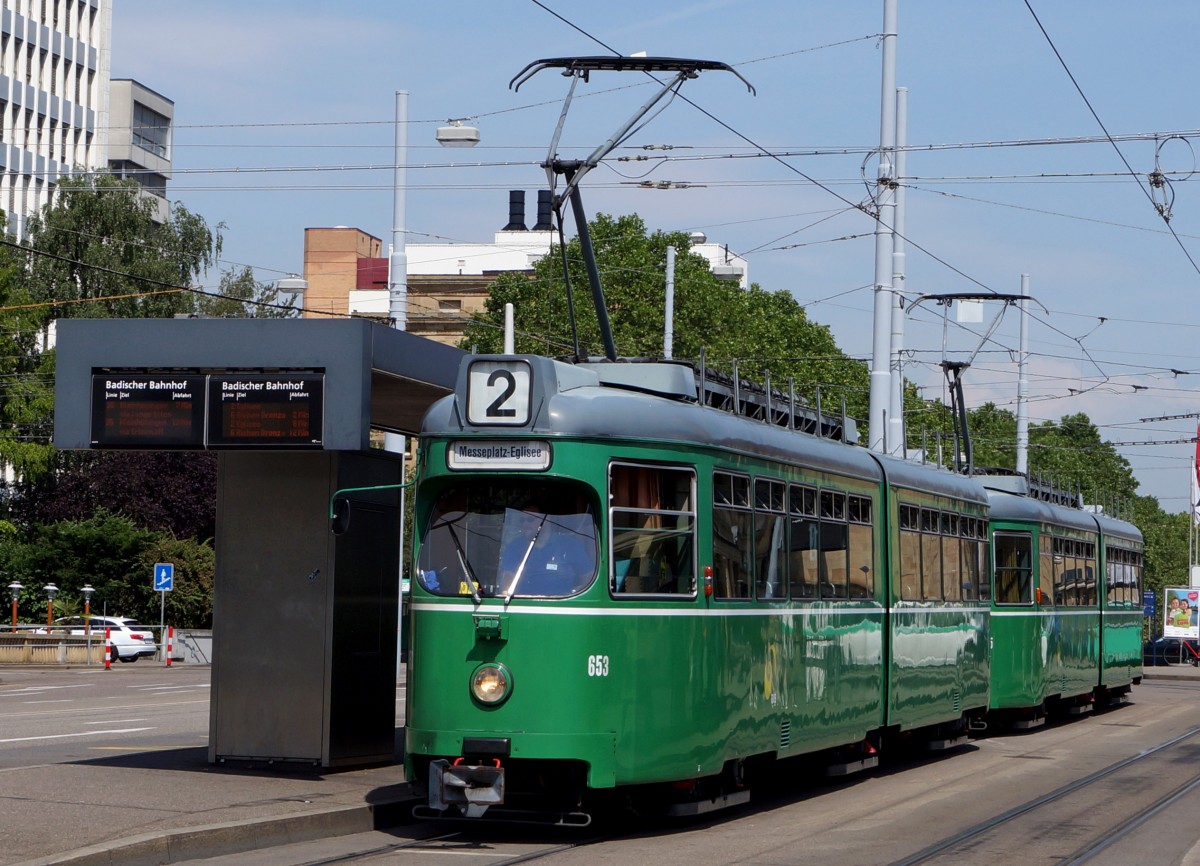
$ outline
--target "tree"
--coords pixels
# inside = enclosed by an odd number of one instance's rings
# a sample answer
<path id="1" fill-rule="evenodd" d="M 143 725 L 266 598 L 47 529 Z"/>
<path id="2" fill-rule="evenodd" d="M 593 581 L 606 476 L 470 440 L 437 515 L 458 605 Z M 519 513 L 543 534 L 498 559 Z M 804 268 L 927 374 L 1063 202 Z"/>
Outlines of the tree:
<path id="1" fill-rule="evenodd" d="M 253 269 L 244 265 L 241 270 L 228 271 L 222 274 L 219 288 L 216 294 L 199 294 L 196 300 L 196 312 L 201 315 L 213 317 L 235 317 L 280 318 L 292 314 L 294 301 L 290 299 L 285 303 L 280 300 L 277 284 L 257 281 L 254 276 Z"/>
<path id="2" fill-rule="evenodd" d="M 1134 499 L 1132 521 L 1142 531 L 1145 545 L 1144 560 L 1143 588 L 1158 591 L 1160 599 L 1163 586 L 1189 585 L 1189 557 L 1188 540 L 1190 515 L 1186 513 L 1180 514 L 1168 514 L 1163 511 L 1155 497 L 1144 496 Z"/>
<path id="3" fill-rule="evenodd" d="M 163 317 L 194 310 L 191 284 L 216 262 L 221 246 L 220 225 L 211 229 L 204 220 L 176 202 L 166 223 L 155 224 L 155 205 L 139 192 L 137 184 L 102 175 L 60 180 L 53 202 L 29 220 L 27 243 L 19 248 L 10 243 L 0 244 L 0 373 L 7 385 L 0 393 L 0 456 L 26 483 L 46 474 L 57 465 L 50 441 L 52 430 L 54 355 L 47 336 L 52 320 L 73 317 Z"/>
<path id="4" fill-rule="evenodd" d="M 1030 427 L 1030 470 L 1053 477 L 1071 488 L 1082 492 L 1096 502 L 1104 493 L 1132 499 L 1138 485 L 1128 461 L 1117 452 L 1111 443 L 1102 441 L 1098 430 L 1085 413 L 1063 416 L 1058 422 L 1048 422 Z"/>
<path id="5" fill-rule="evenodd" d="M 215 534 L 216 455 L 209 452 L 143 451 L 117 452 L 91 451 L 59 454 L 58 469 L 52 478 L 44 478 L 30 489 L 28 519 L 42 523 L 52 523 L 65 520 L 85 520 L 100 508 L 128 518 L 141 528 L 168 533 L 179 538 L 212 539 Z"/>
<path id="6" fill-rule="evenodd" d="M 92 600 L 93 611 L 134 618 L 148 623 L 158 621 L 162 598 L 153 590 L 153 566 L 159 562 L 172 562 L 175 566 L 174 588 L 165 598 L 171 624 L 187 627 L 210 627 L 213 607 L 211 601 L 215 561 L 211 543 L 173 537 L 170 533 L 154 532 L 138 527 L 130 519 L 99 509 L 88 518 L 31 526 L 24 541 L 11 541 L 0 548 L 3 572 L 24 585 L 20 605 L 26 613 L 45 608 L 45 597 L 40 588 L 47 583 L 56 584 L 63 609 L 74 609 L 82 598 L 81 587 L 89 583 L 97 590 Z"/>
<path id="7" fill-rule="evenodd" d="M 194 309 L 190 288 L 220 256 L 222 225 L 211 229 L 204 219 L 175 202 L 166 223 L 156 224 L 155 204 L 140 193 L 137 183 L 103 175 L 60 180 L 54 200 L 28 222 L 28 266 L 23 272 L 32 300 L 50 303 L 47 314 L 54 318 L 79 317 L 167 317 Z"/>
<path id="8" fill-rule="evenodd" d="M 681 250 L 675 262 L 674 357 L 697 359 L 704 353 L 707 365 L 729 372 L 734 358 L 741 376 L 762 382 L 768 372 L 775 387 L 794 377 L 798 396 L 815 403 L 817 386 L 829 408 L 844 394 L 853 413 L 866 412 L 867 368 L 841 353 L 827 327 L 810 321 L 804 310 L 787 291 L 768 292 L 753 284 L 748 290 L 714 277 L 705 258 L 691 252 L 687 233 L 647 232 L 644 222 L 636 215 L 614 217 L 600 213 L 589 224 L 617 351 L 624 356 L 662 356 L 665 315 L 664 280 L 667 246 Z M 487 352 L 501 351 L 504 304 L 513 303 L 518 323 L 517 352 L 561 356 L 575 353 L 560 249 L 556 247 L 535 265 L 532 278 L 516 273 L 503 274 L 493 283 L 485 311 L 469 325 L 461 345 Z M 580 351 L 582 355 L 598 355 L 602 345 L 577 237 L 568 243 L 566 251 Z"/>

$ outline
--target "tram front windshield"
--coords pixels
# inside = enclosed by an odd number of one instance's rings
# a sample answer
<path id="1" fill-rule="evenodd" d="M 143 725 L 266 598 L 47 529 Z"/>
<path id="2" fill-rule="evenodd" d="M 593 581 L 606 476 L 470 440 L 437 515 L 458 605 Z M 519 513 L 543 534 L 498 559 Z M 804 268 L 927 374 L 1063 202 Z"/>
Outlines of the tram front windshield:
<path id="1" fill-rule="evenodd" d="M 580 488 L 564 484 L 531 481 L 499 484 L 474 480 L 445 490 L 434 503 L 421 538 L 417 572 L 420 584 L 431 593 L 446 596 L 500 597 L 564 597 L 581 592 L 594 581 L 597 570 L 596 516 L 591 504 Z"/>

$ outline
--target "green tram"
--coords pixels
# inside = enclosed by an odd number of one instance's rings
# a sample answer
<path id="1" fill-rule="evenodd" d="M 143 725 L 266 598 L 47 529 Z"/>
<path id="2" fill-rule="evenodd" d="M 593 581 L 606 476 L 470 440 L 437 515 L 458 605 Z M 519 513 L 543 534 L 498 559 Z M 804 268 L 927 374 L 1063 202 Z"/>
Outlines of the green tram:
<path id="1" fill-rule="evenodd" d="M 877 750 L 893 736 L 939 744 L 955 743 L 988 708 L 990 590 L 986 492 L 971 478 L 877 454 L 830 438 L 825 417 L 767 403 L 755 421 L 734 384 L 733 411 L 713 409 L 702 373 L 672 363 L 564 363 L 534 356 L 473 356 L 463 361 L 455 393 L 434 405 L 424 419 L 415 502 L 415 570 L 411 601 L 406 743 L 407 777 L 429 795 L 418 816 L 517 817 L 585 824 L 589 794 L 619 788 L 678 815 L 742 803 L 759 768 L 771 773 L 777 759 L 806 755 L 841 773 L 874 764 Z"/>
<path id="2" fill-rule="evenodd" d="M 992 658 L 991 708 L 998 717 L 1016 727 L 1029 728 L 1043 724 L 1048 711 L 1082 712 L 1098 701 L 1107 703 L 1129 692 L 1141 679 L 1141 580 L 1143 552 L 1142 535 L 1132 524 L 1075 507 L 1074 497 L 1034 485 L 1022 476 L 982 478 L 989 492 L 994 574 L 991 621 L 993 643 Z"/>

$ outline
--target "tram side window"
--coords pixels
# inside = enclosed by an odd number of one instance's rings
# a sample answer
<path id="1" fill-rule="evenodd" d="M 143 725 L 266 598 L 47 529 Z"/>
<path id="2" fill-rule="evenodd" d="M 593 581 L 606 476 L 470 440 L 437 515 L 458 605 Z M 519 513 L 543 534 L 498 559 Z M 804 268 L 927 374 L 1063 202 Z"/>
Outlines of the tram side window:
<path id="1" fill-rule="evenodd" d="M 1074 574 L 1073 558 L 1069 552 L 1069 540 L 1055 536 L 1053 540 L 1054 562 L 1054 597 L 1057 604 L 1071 606 L 1075 606 L 1074 585 L 1067 579 Z"/>
<path id="2" fill-rule="evenodd" d="M 872 501 L 867 497 L 851 495 L 848 500 L 849 538 L 849 576 L 850 580 L 849 597 L 866 599 L 874 596 L 875 581 L 874 577 L 872 517 Z"/>
<path id="3" fill-rule="evenodd" d="M 789 489 L 789 507 L 788 552 L 791 598 L 796 599 L 817 597 L 819 541 L 820 526 L 817 514 L 817 492 L 815 488 L 794 484 Z"/>
<path id="4" fill-rule="evenodd" d="M 783 481 L 767 479 L 756 479 L 754 483 L 755 497 L 755 549 L 754 553 L 755 563 L 756 594 L 758 599 L 783 599 L 787 597 L 786 567 L 787 563 L 785 500 L 786 485 Z"/>
<path id="5" fill-rule="evenodd" d="M 1095 577 L 1095 544 L 1087 541 L 1065 538 L 1054 538 L 1055 585 L 1055 597 L 1058 602 L 1070 606 L 1094 605 L 1096 596 Z"/>
<path id="6" fill-rule="evenodd" d="M 752 593 L 753 554 L 752 521 L 749 492 L 749 477 L 722 472 L 715 472 L 713 482 L 713 542 L 714 596 L 719 599 L 749 599 Z"/>
<path id="7" fill-rule="evenodd" d="M 993 541 L 995 590 L 994 597 L 997 604 L 1027 604 L 1033 601 L 1032 570 L 1032 537 L 1030 533 L 996 532 Z"/>
<path id="8" fill-rule="evenodd" d="M 1039 538 L 1038 586 L 1042 594 L 1042 600 L 1048 602 L 1056 597 L 1054 593 L 1054 582 L 1055 578 L 1053 545 L 1054 539 L 1049 535 L 1043 532 Z"/>
<path id="9" fill-rule="evenodd" d="M 1130 572 L 1131 570 L 1130 582 L 1131 592 L 1133 596 L 1132 600 L 1135 606 L 1140 606 L 1142 601 L 1144 555 L 1143 551 L 1139 550 L 1134 552 L 1131 558 Z"/>
<path id="10" fill-rule="evenodd" d="M 1096 546 L 1095 542 L 1078 542 L 1078 560 L 1080 581 L 1078 592 L 1079 604 L 1084 605 L 1095 606 L 1098 602 L 1097 569 Z"/>
<path id="11" fill-rule="evenodd" d="M 1078 606 L 1094 604 L 1095 590 L 1094 544 L 1075 539 L 1056 537 L 1054 541 L 1055 597 L 1058 603 L 1070 606 Z"/>
<path id="12" fill-rule="evenodd" d="M 824 598 L 848 598 L 848 563 L 849 547 L 846 506 L 847 494 L 834 490 L 821 490 L 820 495 L 820 595 Z"/>
<path id="13" fill-rule="evenodd" d="M 946 600 L 957 601 L 962 599 L 961 558 L 959 538 L 959 529 L 960 515 L 944 511 L 941 515 L 941 540 L 943 571 L 943 592 Z"/>
<path id="14" fill-rule="evenodd" d="M 1126 550 L 1109 546 L 1105 550 L 1105 563 L 1107 594 L 1107 601 L 1110 606 L 1126 606 L 1129 600 L 1125 578 Z"/>
<path id="15" fill-rule="evenodd" d="M 939 513 L 936 509 L 921 508 L 922 579 L 921 597 L 926 600 L 942 600 L 942 572 Z"/>
<path id="16" fill-rule="evenodd" d="M 693 595 L 696 589 L 694 485 L 694 471 L 682 468 L 613 463 L 610 468 L 609 498 L 611 511 L 612 545 L 610 585 L 614 593 L 633 594 L 649 593 Z"/>
<path id="17" fill-rule="evenodd" d="M 959 517 L 959 544 L 960 560 L 959 569 L 961 578 L 962 598 L 966 600 L 975 600 L 980 597 L 979 546 L 977 534 L 978 518 L 964 515 Z"/>
<path id="18" fill-rule="evenodd" d="M 921 598 L 921 556 L 920 511 L 916 506 L 900 505 L 900 598 L 908 600 L 917 600 Z"/>

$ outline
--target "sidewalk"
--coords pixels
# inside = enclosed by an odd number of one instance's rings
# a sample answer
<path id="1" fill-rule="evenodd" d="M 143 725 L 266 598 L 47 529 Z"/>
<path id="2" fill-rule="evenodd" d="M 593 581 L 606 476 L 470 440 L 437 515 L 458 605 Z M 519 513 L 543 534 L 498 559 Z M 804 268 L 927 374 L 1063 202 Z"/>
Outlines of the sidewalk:
<path id="1" fill-rule="evenodd" d="M 208 765 L 206 749 L 185 749 L 3 773 L 4 797 L 14 803 L 4 821 L 13 827 L 0 846 L 0 862 L 6 862 L 13 851 L 57 852 L 18 862 L 20 866 L 111 866 L 146 866 L 224 855 L 295 842 L 368 831 L 397 824 L 408 812 L 402 805 L 412 797 L 400 766 L 325 773 L 285 768 L 268 771 L 240 770 Z M 156 803 L 152 811 L 128 808 L 131 801 Z"/>
<path id="2" fill-rule="evenodd" d="M 1161 665 L 1151 666 L 1146 664 L 1143 668 L 1143 680 L 1147 681 L 1156 679 L 1175 680 L 1195 680 L 1200 681 L 1200 668 L 1187 663 L 1173 663 L 1168 665 Z"/>
<path id="3" fill-rule="evenodd" d="M 3 831 L 0 835 L 0 864 L 11 866 L 149 866 L 230 854 L 294 842 L 367 831 L 400 823 L 407 817 L 413 797 L 402 767 L 402 729 L 397 730 L 396 764 L 346 771 L 291 764 L 208 764 L 207 746 L 142 751 L 67 762 L 0 770 L 0 808 L 3 812 Z"/>

